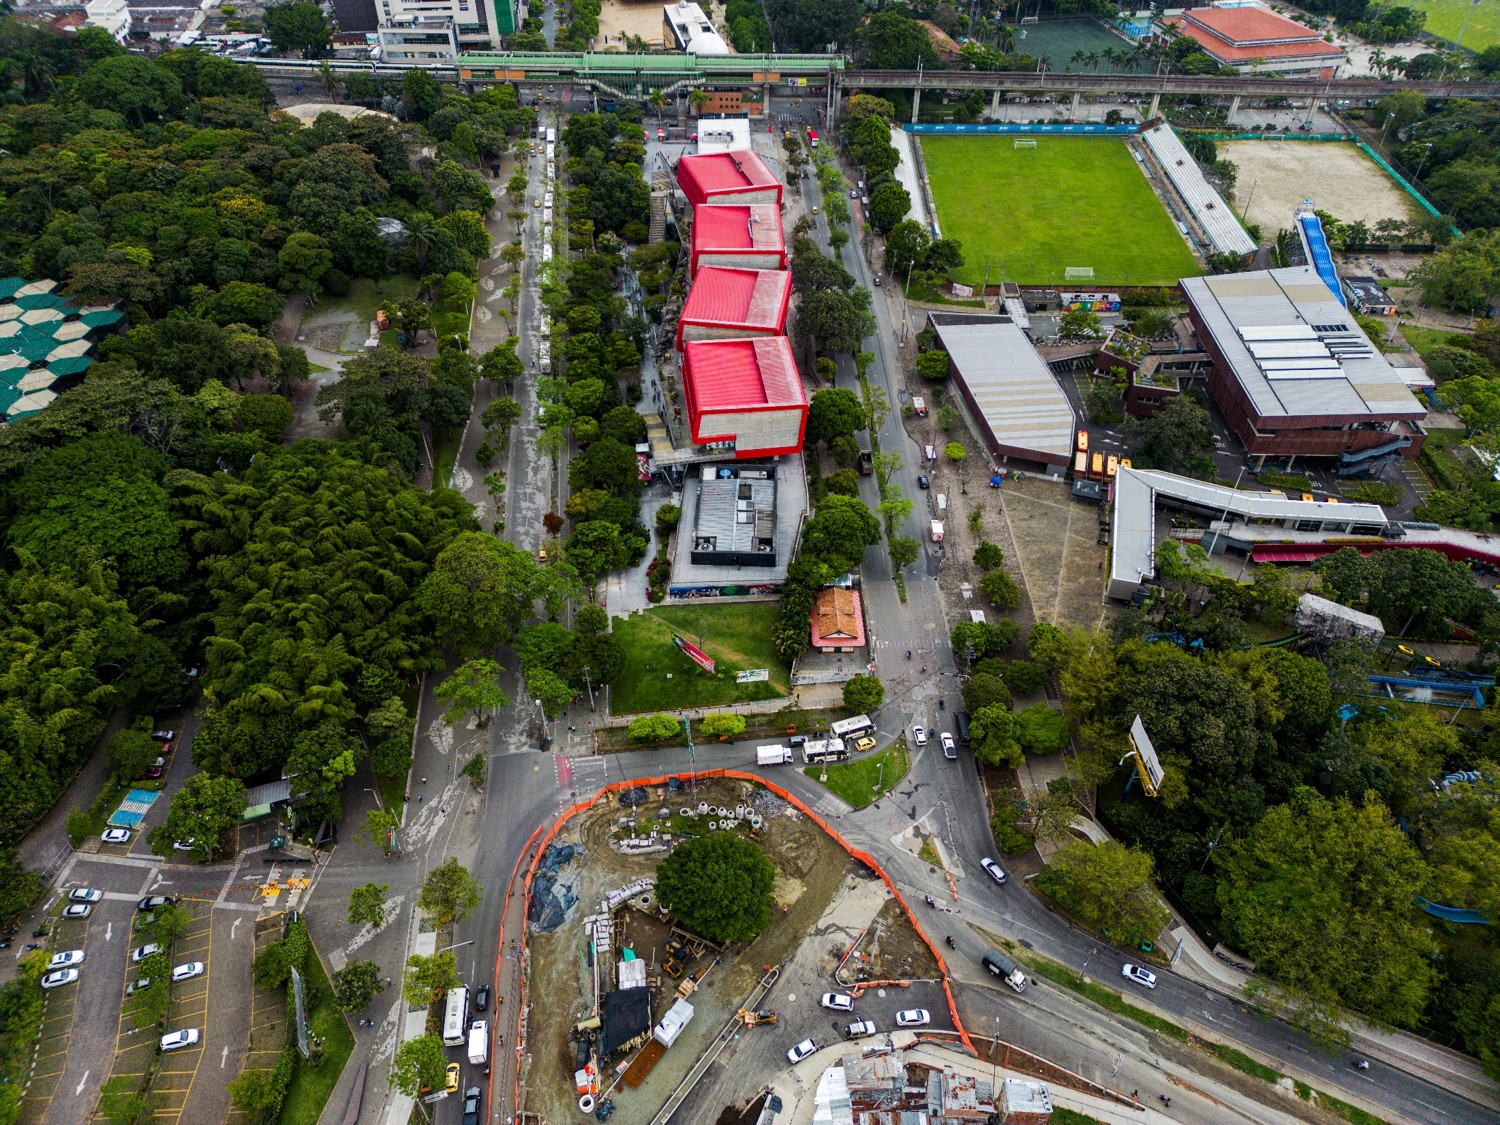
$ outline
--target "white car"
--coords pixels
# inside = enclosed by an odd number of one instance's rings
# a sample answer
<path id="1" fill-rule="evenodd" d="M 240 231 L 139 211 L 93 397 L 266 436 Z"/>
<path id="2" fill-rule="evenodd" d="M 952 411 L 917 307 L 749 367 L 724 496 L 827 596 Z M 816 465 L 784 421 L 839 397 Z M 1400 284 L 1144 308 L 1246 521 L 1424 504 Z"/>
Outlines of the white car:
<path id="1" fill-rule="evenodd" d="M 174 841 L 174 849 L 180 852 L 190 852 L 194 850 L 195 846 L 195 838 L 190 838 L 185 841 Z"/>
<path id="2" fill-rule="evenodd" d="M 196 1028 L 190 1028 L 166 1034 L 160 1038 L 160 1050 L 166 1052 L 197 1044 L 200 1039 L 200 1031 Z"/>
<path id="3" fill-rule="evenodd" d="M 926 730 L 920 726 L 914 726 L 912 734 L 915 745 L 920 746 L 925 746 L 928 741 L 928 736 Z"/>
<path id="4" fill-rule="evenodd" d="M 172 971 L 171 978 L 174 983 L 178 983 L 189 980 L 202 975 L 206 969 L 203 962 L 189 962 L 175 967 Z"/>
<path id="5" fill-rule="evenodd" d="M 85 959 L 85 952 L 80 949 L 61 952 L 54 954 L 48 964 L 48 971 L 66 968 L 75 967 L 83 963 Z"/>
<path id="6" fill-rule="evenodd" d="M 162 947 L 156 943 L 147 943 L 135 949 L 131 955 L 131 962 L 138 964 L 147 958 L 162 952 Z"/>
<path id="7" fill-rule="evenodd" d="M 854 1007 L 854 999 L 847 994 L 833 993 L 822 994 L 820 1003 L 823 1008 L 840 1011 L 852 1012 Z"/>
<path id="8" fill-rule="evenodd" d="M 79 887 L 70 891 L 68 896 L 71 901 L 85 903 L 97 903 L 103 898 L 103 891 L 96 889 Z"/>
<path id="9" fill-rule="evenodd" d="M 143 991 L 151 987 L 153 983 L 152 978 L 141 977 L 127 986 L 125 993 L 127 997 L 131 996 L 138 992 Z"/>
<path id="10" fill-rule="evenodd" d="M 940 734 L 940 741 L 945 758 L 952 760 L 956 758 L 956 747 L 954 739 L 951 733 L 945 731 Z"/>
<path id="11" fill-rule="evenodd" d="M 986 857 L 981 859 L 981 865 L 997 884 L 1004 884 L 1007 878 L 1006 874 L 997 862 L 990 858 Z"/>
<path id="12" fill-rule="evenodd" d="M 812 1038 L 807 1038 L 787 1051 L 788 1061 L 794 1064 L 807 1058 L 818 1050 L 817 1045 Z"/>
<path id="13" fill-rule="evenodd" d="M 41 978 L 40 984 L 43 989 L 51 989 L 75 982 L 79 979 L 80 974 L 77 968 L 67 968 L 50 972 Z"/>
<path id="14" fill-rule="evenodd" d="M 66 919 L 76 919 L 87 918 L 91 913 L 93 908 L 92 904 L 85 902 L 75 902 L 67 905 L 62 912 L 62 917 Z"/>
<path id="15" fill-rule="evenodd" d="M 1128 980 L 1148 988 L 1155 988 L 1157 984 L 1157 978 L 1153 973 L 1139 966 L 1128 963 L 1122 966 L 1122 976 Z"/>
<path id="16" fill-rule="evenodd" d="M 101 834 L 101 838 L 104 843 L 127 844 L 131 841 L 131 834 L 129 829 L 116 827 L 107 829 Z"/>
<path id="17" fill-rule="evenodd" d="M 931 1023 L 931 1019 L 929 1011 L 925 1009 L 911 1009 L 898 1012 L 896 1018 L 898 1026 L 904 1027 L 925 1026 Z"/>
<path id="18" fill-rule="evenodd" d="M 175 739 L 176 735 L 176 730 L 165 728 L 160 728 L 151 732 L 150 736 L 153 741 L 169 743 Z"/>

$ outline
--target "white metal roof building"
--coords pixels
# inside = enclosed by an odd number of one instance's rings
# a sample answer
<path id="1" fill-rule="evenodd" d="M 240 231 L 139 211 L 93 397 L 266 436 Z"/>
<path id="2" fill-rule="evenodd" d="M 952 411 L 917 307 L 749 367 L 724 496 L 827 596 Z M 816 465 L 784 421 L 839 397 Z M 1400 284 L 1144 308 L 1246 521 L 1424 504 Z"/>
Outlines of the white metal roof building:
<path id="1" fill-rule="evenodd" d="M 1231 545 L 1236 522 L 1314 532 L 1378 536 L 1389 523 L 1382 507 L 1374 504 L 1289 500 L 1283 493 L 1234 489 L 1168 473 L 1122 466 L 1117 473 L 1113 488 L 1110 566 L 1107 595 L 1127 601 L 1145 581 L 1155 578 L 1155 552 L 1158 542 L 1156 516 L 1158 501 L 1213 517 L 1204 544 L 1211 550 Z"/>
<path id="2" fill-rule="evenodd" d="M 1143 130 L 1140 134 L 1207 235 L 1216 253 L 1253 254 L 1257 246 L 1217 190 L 1209 184 L 1195 160 L 1170 126 L 1164 125 Z"/>
<path id="3" fill-rule="evenodd" d="M 937 333 L 941 348 L 949 354 L 954 382 L 984 434 L 990 455 L 998 459 L 1016 458 L 1049 466 L 1049 471 L 1060 471 L 1069 464 L 1075 436 L 1075 415 L 1068 399 L 1051 370 L 1022 330 L 1006 316 L 933 313 L 928 316 Z"/>
<path id="4" fill-rule="evenodd" d="M 1416 456 L 1424 433 L 1416 424 L 1427 414 L 1400 376 L 1375 347 L 1312 266 L 1182 279 L 1181 284 L 1201 346 L 1214 360 L 1208 388 L 1224 416 L 1252 455 L 1339 457 L 1342 469 L 1368 469 L 1379 457 Z"/>

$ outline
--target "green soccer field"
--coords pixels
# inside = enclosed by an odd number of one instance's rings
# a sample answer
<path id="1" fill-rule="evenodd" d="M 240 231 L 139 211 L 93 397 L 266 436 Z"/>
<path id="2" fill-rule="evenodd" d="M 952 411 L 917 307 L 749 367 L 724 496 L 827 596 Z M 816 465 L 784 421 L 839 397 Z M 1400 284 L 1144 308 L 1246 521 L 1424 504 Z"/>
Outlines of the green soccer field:
<path id="1" fill-rule="evenodd" d="M 1495 4 L 1485 3 L 1476 4 L 1468 0 L 1411 0 L 1409 6 L 1427 13 L 1425 30 L 1456 42 L 1461 31 L 1464 35 L 1463 45 L 1466 49 L 1481 51 L 1486 47 L 1500 42 L 1500 12 Z M 1466 17 L 1468 22 L 1466 31 L 1464 26 Z"/>
<path id="2" fill-rule="evenodd" d="M 961 283 L 981 284 L 988 261 L 990 285 L 1006 280 L 1029 284 L 1062 283 L 1068 267 L 1092 267 L 1094 280 L 1075 283 L 1086 290 L 1104 286 L 1169 284 L 1203 272 L 1122 139 L 1036 136 L 1036 149 L 1015 149 L 1013 135 L 920 137 L 941 234 L 961 241 L 966 265 L 952 275 Z"/>

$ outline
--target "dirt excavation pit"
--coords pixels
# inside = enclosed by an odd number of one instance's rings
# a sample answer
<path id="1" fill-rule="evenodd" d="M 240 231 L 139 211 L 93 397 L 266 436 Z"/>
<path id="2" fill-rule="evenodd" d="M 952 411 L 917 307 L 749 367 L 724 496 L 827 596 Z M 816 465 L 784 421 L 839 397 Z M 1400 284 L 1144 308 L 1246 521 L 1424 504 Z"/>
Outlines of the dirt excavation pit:
<path id="1" fill-rule="evenodd" d="M 1278 229 L 1291 229 L 1293 212 L 1303 199 L 1313 198 L 1317 207 L 1345 222 L 1361 220 L 1371 226 L 1383 219 L 1407 220 L 1416 214 L 1414 201 L 1372 160 L 1352 143 L 1289 141 L 1250 141 L 1219 143 L 1219 155 L 1235 164 L 1237 173 L 1233 203 L 1249 223 L 1261 226 L 1263 242 L 1273 242 Z"/>
<path id="2" fill-rule="evenodd" d="M 1077 626 L 1097 628 L 1104 615 L 1103 594 L 1106 547 L 1099 543 L 1099 507 L 1072 498 L 1065 483 L 1028 474 L 1023 481 L 1008 480 L 1000 492 L 1004 507 L 1003 520 L 1010 534 L 1010 547 L 993 534 L 989 536 L 1006 550 L 1005 566 L 1028 592 L 1033 618 L 1067 628 Z M 1030 622 L 1011 612 L 1021 626 L 1023 638 Z M 976 570 L 968 580 L 977 583 L 979 575 Z"/>
<path id="3" fill-rule="evenodd" d="M 653 876 L 666 848 L 625 855 L 619 848 L 650 848 L 650 831 L 705 834 L 709 820 L 736 822 L 728 829 L 754 838 L 777 869 L 773 923 L 749 947 L 725 950 L 715 966 L 715 949 L 689 950 L 672 976 L 666 968 L 674 959 L 668 943 L 684 940 L 656 910 L 654 892 L 638 890 L 612 912 L 611 948 L 597 956 L 601 993 L 613 990 L 615 967 L 627 946 L 644 965 L 652 993 L 651 1020 L 653 1026 L 669 1008 L 683 979 L 707 971 L 690 1001 L 696 1012 L 681 1036 L 636 1089 L 621 1085 L 610 1093 L 625 1120 L 650 1120 L 771 965 L 786 961 L 804 943 L 854 865 L 845 851 L 805 816 L 757 785 L 725 779 L 698 783 L 696 794 L 659 785 L 632 791 L 642 802 L 628 808 L 617 793 L 569 822 L 551 845 L 581 847 L 581 853 L 555 869 L 558 892 L 548 894 L 540 878 L 532 896 L 547 900 L 544 923 L 557 926 L 551 933 L 528 926 L 528 1033 L 523 1108 L 553 1122 L 579 1119 L 579 1098 L 573 1077 L 580 1064 L 576 1025 L 595 1013 L 595 967 L 584 919 L 604 914 L 603 900 Z M 632 1048 L 600 1062 L 604 1091 L 614 1084 L 617 1071 L 637 1055 Z M 707 802 L 711 815 L 691 819 L 681 811 Z M 559 925 L 559 902 L 572 903 Z M 863 883 L 884 889 L 883 883 L 865 878 Z M 751 828 L 751 816 L 760 818 L 760 828 Z"/>

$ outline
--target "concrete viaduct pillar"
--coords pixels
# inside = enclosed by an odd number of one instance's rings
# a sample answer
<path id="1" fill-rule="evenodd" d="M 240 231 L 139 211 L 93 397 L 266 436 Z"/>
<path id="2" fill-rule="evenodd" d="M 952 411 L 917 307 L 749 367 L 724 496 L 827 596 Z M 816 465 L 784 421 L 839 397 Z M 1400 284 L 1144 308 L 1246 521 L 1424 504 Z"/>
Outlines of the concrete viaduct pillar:
<path id="1" fill-rule="evenodd" d="M 1159 109 L 1160 93 L 1152 94 L 1150 105 L 1146 116 L 1147 120 L 1155 119 L 1158 115 Z"/>
<path id="2" fill-rule="evenodd" d="M 1000 109 L 1003 91 L 997 87 L 993 92 L 990 104 L 989 115 L 990 119 L 996 121 L 1000 120 Z"/>
<path id="3" fill-rule="evenodd" d="M 1075 92 L 1072 97 L 1070 112 L 1070 119 L 1074 121 L 1078 120 L 1079 111 L 1081 102 L 1081 92 Z"/>
<path id="4" fill-rule="evenodd" d="M 921 87 L 915 87 L 913 93 L 913 108 L 911 122 L 914 125 L 919 123 L 919 119 Z"/>

